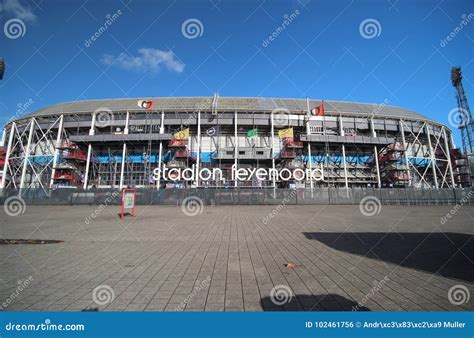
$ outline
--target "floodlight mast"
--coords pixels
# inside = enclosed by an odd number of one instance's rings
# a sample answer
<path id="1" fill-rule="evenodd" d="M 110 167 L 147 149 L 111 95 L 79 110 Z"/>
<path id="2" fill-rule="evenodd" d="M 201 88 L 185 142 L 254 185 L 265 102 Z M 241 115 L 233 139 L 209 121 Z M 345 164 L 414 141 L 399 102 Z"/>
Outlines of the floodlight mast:
<path id="1" fill-rule="evenodd" d="M 463 153 L 467 160 L 467 165 L 470 172 L 470 177 L 471 185 L 474 180 L 474 142 L 473 138 L 474 132 L 474 123 L 462 82 L 462 77 L 461 66 L 452 67 L 451 72 L 451 81 L 456 91 L 456 98 L 458 106 L 458 116 L 459 120 L 458 128 L 461 133 Z"/>
<path id="2" fill-rule="evenodd" d="M 461 67 L 452 67 L 451 72 L 451 78 L 452 84 L 456 90 L 456 96 L 459 112 L 459 116 L 461 120 L 458 127 L 461 132 L 463 152 L 466 154 L 464 155 L 472 156 L 474 148 L 473 140 L 474 128 L 474 122 L 470 110 L 465 92 L 462 83 L 462 78 Z"/>

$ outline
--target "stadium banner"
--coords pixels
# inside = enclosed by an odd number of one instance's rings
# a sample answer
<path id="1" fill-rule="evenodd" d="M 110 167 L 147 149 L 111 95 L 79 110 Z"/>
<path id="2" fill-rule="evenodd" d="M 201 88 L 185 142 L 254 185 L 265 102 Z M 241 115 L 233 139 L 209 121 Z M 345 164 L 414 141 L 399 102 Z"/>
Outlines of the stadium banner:
<path id="1" fill-rule="evenodd" d="M 278 131 L 278 136 L 280 139 L 287 138 L 293 138 L 294 136 L 293 128 L 291 127 L 292 128 L 282 129 Z"/>
<path id="2" fill-rule="evenodd" d="M 258 129 L 256 128 L 254 128 L 252 129 L 246 132 L 248 133 L 246 134 L 248 138 L 255 137 L 259 136 L 258 135 Z"/>
<path id="3" fill-rule="evenodd" d="M 115 337 L 260 337 L 346 337 L 428 337 L 432 338 L 443 337 L 473 337 L 473 313 L 465 312 L 270 312 L 263 313 L 247 312 L 230 313 L 212 312 L 87 312 L 5 312 L 0 315 L 1 328 L 0 333 L 1 338 L 14 337 Z"/>
<path id="4" fill-rule="evenodd" d="M 179 131 L 174 134 L 174 139 L 177 140 L 187 140 L 189 137 L 190 133 L 189 128 L 186 128 Z"/>
<path id="5" fill-rule="evenodd" d="M 322 101 L 320 105 L 311 110 L 312 115 L 319 116 L 324 116 L 325 114 L 324 101 Z"/>

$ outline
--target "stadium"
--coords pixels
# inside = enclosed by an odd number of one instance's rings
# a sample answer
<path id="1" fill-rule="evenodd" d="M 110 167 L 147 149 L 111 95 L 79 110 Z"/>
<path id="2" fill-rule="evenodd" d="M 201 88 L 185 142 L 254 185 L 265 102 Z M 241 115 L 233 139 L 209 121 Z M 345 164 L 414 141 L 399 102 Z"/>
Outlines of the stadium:
<path id="1" fill-rule="evenodd" d="M 45 191 L 71 188 L 88 190 L 106 188 L 188 189 L 192 188 L 299 189 L 314 190 L 328 188 L 351 190 L 358 188 L 382 188 L 449 189 L 469 186 L 470 177 L 467 160 L 454 146 L 451 129 L 416 112 L 385 104 L 373 104 L 306 99 L 220 97 L 216 94 L 212 97 L 188 97 L 94 100 L 63 103 L 47 107 L 10 121 L 4 129 L 0 163 L 2 167 L 1 188 L 15 190 L 35 189 Z M 304 179 L 271 176 L 237 179 L 232 171 L 255 168 L 280 170 L 321 169 L 325 178 L 318 180 L 307 174 Z M 156 168 L 194 169 L 219 168 L 224 179 L 203 179 L 198 175 L 191 180 L 182 180 L 172 176 L 156 175 Z"/>

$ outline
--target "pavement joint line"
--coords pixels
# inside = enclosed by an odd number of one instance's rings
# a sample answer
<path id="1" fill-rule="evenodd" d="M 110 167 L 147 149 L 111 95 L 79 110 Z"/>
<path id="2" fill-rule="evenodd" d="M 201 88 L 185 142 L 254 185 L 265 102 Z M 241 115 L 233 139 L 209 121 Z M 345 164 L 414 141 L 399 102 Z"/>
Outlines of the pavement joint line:
<path id="1" fill-rule="evenodd" d="M 321 302 L 326 298 L 329 293 L 329 291 L 323 286 L 326 291 L 326 294 L 320 299 L 320 303 Z M 332 281 L 337 285 L 344 279 L 346 275 L 343 275 L 341 280 L 339 281 Z M 320 304 L 315 304 L 310 310 L 310 311 L 316 307 Z M 317 259 L 319 259 L 323 253 L 322 251 L 318 256 Z M 339 239 L 342 235 L 342 234 L 346 233 L 347 227 L 346 230 L 338 237 Z M 361 292 L 363 291 L 361 290 L 360 290 Z"/>
<path id="2" fill-rule="evenodd" d="M 89 206 L 75 206 L 67 217 L 68 223 L 55 218 L 47 228 L 40 227 L 47 234 L 59 234 L 63 238 L 71 238 L 71 245 L 62 248 L 54 246 L 0 246 L 0 258 L 8 257 L 0 269 L 14 267 L 5 285 L 13 287 L 26 266 L 44 266 L 35 277 L 35 282 L 19 301 L 12 304 L 8 311 L 25 309 L 32 311 L 44 308 L 54 311 L 79 310 L 81 306 L 94 306 L 90 297 L 94 285 L 109 284 L 114 288 L 117 298 L 105 311 L 123 309 L 138 311 L 158 307 L 162 298 L 170 311 L 186 296 L 185 291 L 211 275 L 211 283 L 202 289 L 183 309 L 198 311 L 214 309 L 250 311 L 254 309 L 270 309 L 269 290 L 277 284 L 287 284 L 296 298 L 275 310 L 325 310 L 335 300 L 334 309 L 341 309 L 362 299 L 373 286 L 372 282 L 381 280 L 384 276 L 391 276 L 390 281 L 365 304 L 370 310 L 409 310 L 416 311 L 469 309 L 470 305 L 455 307 L 449 303 L 445 293 L 452 283 L 462 283 L 474 292 L 474 284 L 455 271 L 454 275 L 437 273 L 451 268 L 460 259 L 463 264 L 473 264 L 465 248 L 471 246 L 472 229 L 467 228 L 470 206 L 463 207 L 449 225 L 449 231 L 463 234 L 462 241 L 455 240 L 453 248 L 451 237 L 438 235 L 442 231 L 435 221 L 448 207 L 420 207 L 387 206 L 384 213 L 371 217 L 364 217 L 358 211 L 357 205 L 344 206 L 348 212 L 340 213 L 342 206 L 324 206 L 324 210 L 315 221 L 308 222 L 321 207 L 288 205 L 266 225 L 262 226 L 261 217 L 272 211 L 277 205 L 262 206 L 220 206 L 193 218 L 178 212 L 179 208 L 167 206 L 150 206 L 140 213 L 138 219 L 127 221 L 127 228 L 133 222 L 132 232 L 116 226 L 114 212 L 107 211 L 99 216 L 93 226 L 84 227 L 78 232 L 85 211 L 93 209 Z M 436 248 L 447 254 L 434 269 L 405 263 L 407 259 L 418 259 L 419 247 L 439 240 L 448 246 Z M 5 234 L 31 233 L 29 221 L 54 210 L 34 206 L 5 228 Z M 392 261 L 389 256 L 383 255 L 380 238 L 385 236 L 391 232 L 393 241 L 389 246 L 396 245 L 400 234 L 408 241 L 417 240 Z M 344 241 L 333 242 L 333 237 L 313 237 L 311 231 L 316 234 L 334 233 L 339 238 L 342 231 L 360 251 L 342 247 Z M 376 230 L 380 234 L 372 238 L 379 244 L 372 246 L 361 233 Z M 287 262 L 295 262 L 297 267 L 291 271 L 283 266 Z M 400 222 L 400 210 L 410 211 Z M 410 237 L 410 233 L 414 235 L 431 231 L 430 235 Z M 71 305 L 73 296 L 79 301 L 77 306 Z M 370 255 L 363 247 L 371 246 Z M 394 225 L 390 220 L 395 217 L 399 218 Z M 327 304 L 323 309 L 316 302 Z M 59 249 L 61 254 L 50 256 Z M 334 294 L 336 298 L 325 296 L 329 293 Z M 98 242 L 91 244 L 90 237 Z"/>
<path id="3" fill-rule="evenodd" d="M 346 274 L 344 274 L 343 276 L 343 280 L 345 278 Z M 358 266 L 358 264 L 359 264 L 361 260 L 360 259 L 356 266 Z M 324 296 L 321 300 L 321 301 L 325 299 L 324 298 L 327 296 Z M 336 282 L 336 284 L 340 283 L 342 279 L 340 281 Z M 382 261 L 385 265 L 386 263 Z M 372 249 L 374 248 L 370 249 L 370 252 Z M 405 216 L 406 216 L 406 215 L 405 214 Z M 393 227 L 392 228 L 393 230 Z M 339 235 L 339 237 L 340 237 L 340 236 Z M 375 247 L 375 246 L 374 245 L 374 247 Z M 394 289 L 394 291 L 395 291 L 395 290 Z M 316 306 L 316 305 L 315 304 L 315 306 Z M 313 308 L 314 308 L 314 307 L 313 306 Z"/>

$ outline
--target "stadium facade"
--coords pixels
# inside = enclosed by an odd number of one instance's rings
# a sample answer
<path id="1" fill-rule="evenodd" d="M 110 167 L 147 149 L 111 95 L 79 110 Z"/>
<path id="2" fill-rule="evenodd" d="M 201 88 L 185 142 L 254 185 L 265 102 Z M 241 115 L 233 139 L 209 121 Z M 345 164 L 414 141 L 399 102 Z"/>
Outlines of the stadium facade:
<path id="1" fill-rule="evenodd" d="M 322 187 L 351 189 L 368 187 L 383 188 L 409 187 L 427 189 L 439 189 L 468 186 L 470 178 L 466 160 L 454 146 L 451 130 L 443 125 L 412 111 L 390 105 L 301 99 L 214 97 L 118 99 L 70 102 L 47 107 L 11 121 L 6 125 L 0 159 L 2 167 L 1 189 L 40 189 L 79 188 L 83 189 L 136 187 L 152 189 L 217 187 L 262 188 L 294 188 L 317 189 Z M 295 169 L 321 168 L 325 178 L 317 181 L 310 176 L 303 180 L 291 179 L 284 180 L 279 177 L 236 179 L 232 173 L 236 168 Z M 225 180 L 200 179 L 178 180 L 160 175 L 156 178 L 156 168 L 220 168 Z"/>

